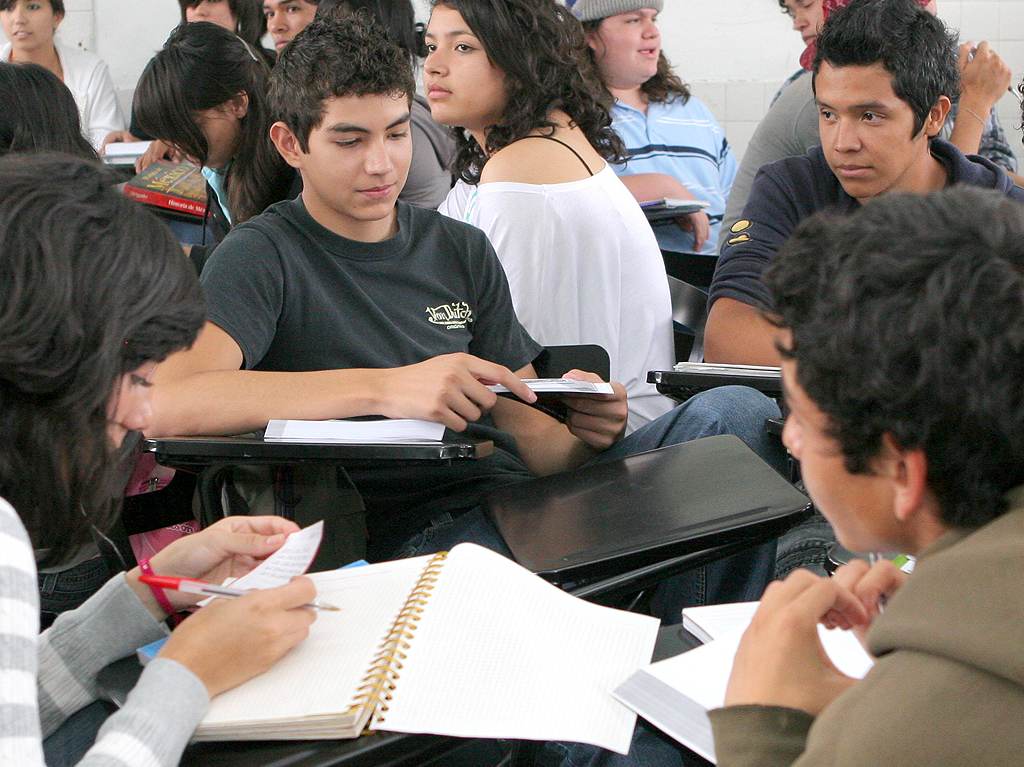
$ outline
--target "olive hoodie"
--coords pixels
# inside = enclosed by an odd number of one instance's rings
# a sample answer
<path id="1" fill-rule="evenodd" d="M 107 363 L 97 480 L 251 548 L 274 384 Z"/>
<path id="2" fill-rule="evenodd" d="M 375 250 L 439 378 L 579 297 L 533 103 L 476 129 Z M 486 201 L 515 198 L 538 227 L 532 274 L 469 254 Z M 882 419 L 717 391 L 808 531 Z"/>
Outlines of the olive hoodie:
<path id="1" fill-rule="evenodd" d="M 771 706 L 734 706 L 710 712 L 719 767 L 791 765 L 850 767 L 868 765 L 993 767 L 1024 764 L 1024 489 L 1023 485 L 1009 493 L 1009 511 L 978 530 L 949 532 L 922 553 L 914 573 L 894 596 L 867 636 L 870 651 L 879 660 L 867 676 L 830 704 L 816 719 L 803 711 Z"/>

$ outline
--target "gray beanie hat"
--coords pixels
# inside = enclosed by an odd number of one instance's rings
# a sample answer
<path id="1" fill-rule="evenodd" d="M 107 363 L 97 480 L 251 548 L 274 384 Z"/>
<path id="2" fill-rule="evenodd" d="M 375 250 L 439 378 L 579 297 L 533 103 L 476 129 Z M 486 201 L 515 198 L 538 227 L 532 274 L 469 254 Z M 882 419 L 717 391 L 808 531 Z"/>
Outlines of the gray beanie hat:
<path id="1" fill-rule="evenodd" d="M 664 0 L 576 0 L 575 4 L 572 4 L 572 11 L 581 22 L 603 19 L 607 17 L 642 9 L 652 9 L 660 13 L 663 9 Z"/>

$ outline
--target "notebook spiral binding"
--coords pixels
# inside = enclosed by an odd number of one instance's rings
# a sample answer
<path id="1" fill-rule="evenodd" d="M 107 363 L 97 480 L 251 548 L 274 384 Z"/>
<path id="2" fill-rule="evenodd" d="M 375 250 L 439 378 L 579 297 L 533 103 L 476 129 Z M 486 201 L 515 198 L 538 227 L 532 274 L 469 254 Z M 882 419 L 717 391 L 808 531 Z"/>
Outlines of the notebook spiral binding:
<path id="1" fill-rule="evenodd" d="M 367 674 L 358 688 L 354 707 L 368 707 L 374 712 L 368 730 L 383 723 L 399 677 L 417 627 L 448 553 L 440 551 L 430 559 L 380 646 Z"/>

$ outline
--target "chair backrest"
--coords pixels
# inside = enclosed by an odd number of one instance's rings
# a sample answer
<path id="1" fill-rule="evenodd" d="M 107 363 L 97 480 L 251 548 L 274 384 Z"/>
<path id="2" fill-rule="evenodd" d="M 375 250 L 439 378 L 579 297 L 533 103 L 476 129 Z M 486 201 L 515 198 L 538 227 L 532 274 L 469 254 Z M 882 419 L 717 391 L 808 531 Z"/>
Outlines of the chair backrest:
<path id="1" fill-rule="evenodd" d="M 707 316 L 707 294 L 702 290 L 672 276 L 667 276 L 670 291 L 677 361 L 688 361 L 699 362 L 703 360 L 704 333 Z"/>
<path id="2" fill-rule="evenodd" d="M 610 360 L 607 351 L 598 344 L 581 344 L 579 345 L 547 346 L 533 362 L 537 375 L 541 378 L 559 378 L 572 369 L 577 369 L 598 374 L 605 382 L 610 378 Z"/>
<path id="3" fill-rule="evenodd" d="M 705 291 L 709 289 L 718 260 L 718 256 L 698 253 L 661 250 L 667 274 Z"/>

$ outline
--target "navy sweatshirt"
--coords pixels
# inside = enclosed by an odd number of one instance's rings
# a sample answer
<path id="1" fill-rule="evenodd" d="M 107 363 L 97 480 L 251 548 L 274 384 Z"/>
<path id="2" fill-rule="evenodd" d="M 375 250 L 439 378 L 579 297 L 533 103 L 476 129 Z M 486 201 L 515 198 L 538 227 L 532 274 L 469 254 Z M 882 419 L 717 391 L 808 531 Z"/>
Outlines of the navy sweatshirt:
<path id="1" fill-rule="evenodd" d="M 709 306 L 720 297 L 728 297 L 759 309 L 771 308 L 771 299 L 762 277 L 778 250 L 803 219 L 823 210 L 844 213 L 855 210 L 861 204 L 846 193 L 828 165 L 820 146 L 811 148 L 806 155 L 786 158 L 762 167 L 756 176 L 749 199 L 742 215 L 725 238 L 710 290 Z M 1002 191 L 1014 200 L 1024 202 L 1024 189 L 1017 187 L 1001 168 L 981 157 L 965 155 L 950 142 L 934 138 L 930 143 L 931 154 L 943 164 L 947 172 L 949 185 L 960 183 Z"/>

